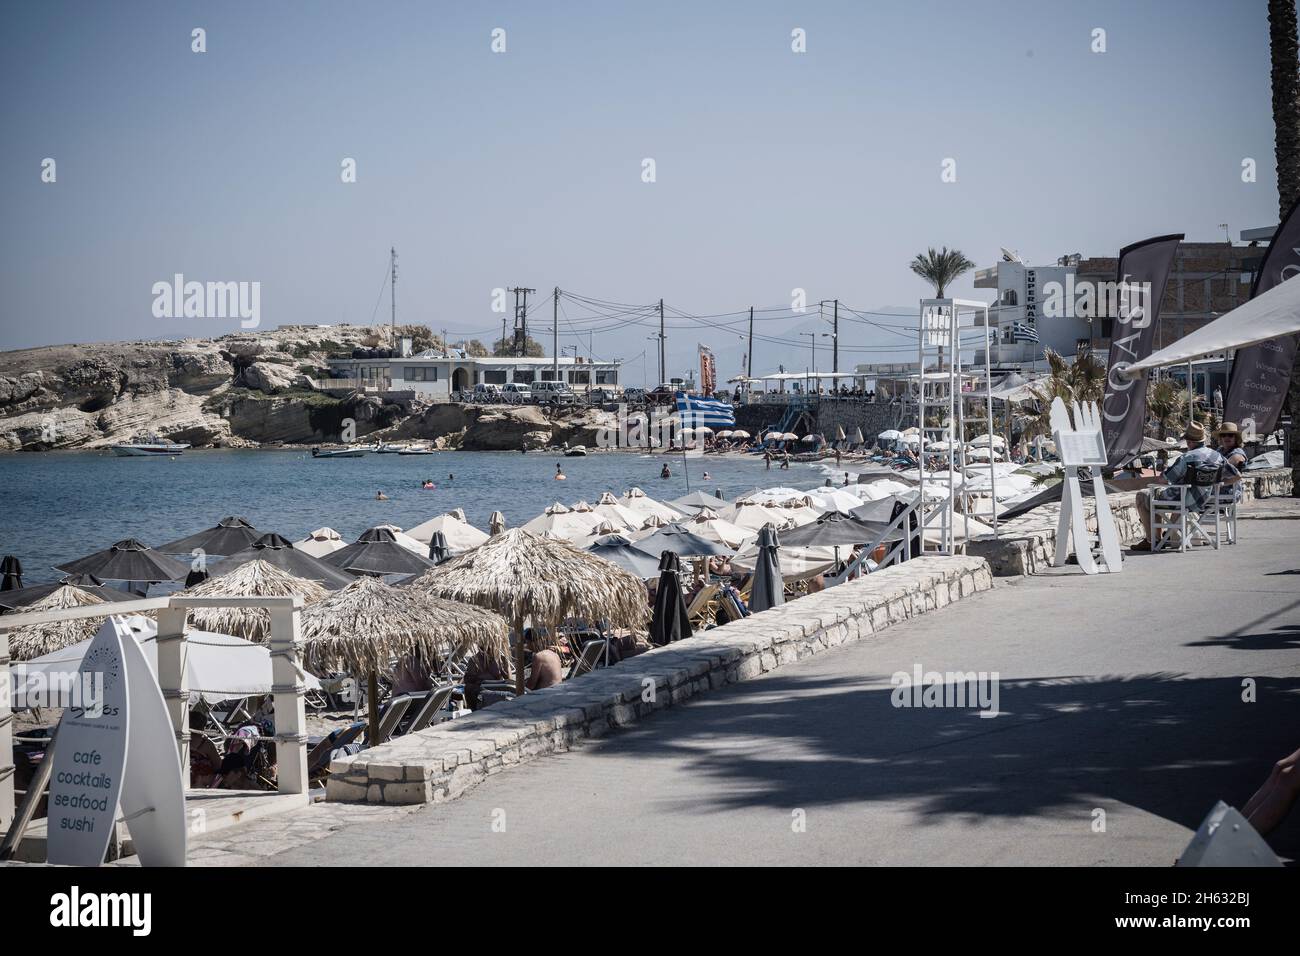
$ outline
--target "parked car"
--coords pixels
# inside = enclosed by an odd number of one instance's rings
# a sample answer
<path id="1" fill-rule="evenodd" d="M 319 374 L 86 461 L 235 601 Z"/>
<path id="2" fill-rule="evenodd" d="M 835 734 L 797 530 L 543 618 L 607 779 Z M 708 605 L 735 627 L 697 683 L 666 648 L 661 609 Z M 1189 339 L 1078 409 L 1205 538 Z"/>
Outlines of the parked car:
<path id="1" fill-rule="evenodd" d="M 511 382 L 502 386 L 502 396 L 505 401 L 512 404 L 527 404 L 533 402 L 533 393 L 531 387 L 527 384 Z"/>
<path id="2" fill-rule="evenodd" d="M 646 389 L 637 387 L 623 389 L 622 398 L 628 404 L 641 404 L 645 402 L 647 394 Z"/>
<path id="3" fill-rule="evenodd" d="M 590 402 L 593 404 L 604 404 L 618 401 L 619 397 L 615 389 L 605 386 L 592 388 L 590 392 Z"/>
<path id="4" fill-rule="evenodd" d="M 646 394 L 646 400 L 648 404 L 657 406 L 674 404 L 677 387 L 668 383 L 662 383 Z"/>
<path id="5" fill-rule="evenodd" d="M 500 402 L 502 399 L 502 391 L 501 386 L 491 383 L 479 383 L 475 385 L 472 394 L 471 401 L 475 403 L 488 404 Z"/>
<path id="6" fill-rule="evenodd" d="M 577 403 L 577 396 L 566 383 L 553 381 L 542 381 L 534 384 L 533 389 L 539 403 L 549 405 L 571 405 Z"/>

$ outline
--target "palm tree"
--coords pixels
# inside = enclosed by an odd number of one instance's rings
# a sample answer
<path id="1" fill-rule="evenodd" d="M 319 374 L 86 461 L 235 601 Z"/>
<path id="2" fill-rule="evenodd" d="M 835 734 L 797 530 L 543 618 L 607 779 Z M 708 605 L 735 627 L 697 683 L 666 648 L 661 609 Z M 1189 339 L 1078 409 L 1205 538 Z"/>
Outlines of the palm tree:
<path id="1" fill-rule="evenodd" d="M 1156 418 L 1157 436 L 1162 441 L 1167 440 L 1171 425 L 1176 425 L 1180 418 L 1180 414 L 1184 406 L 1184 394 L 1172 379 L 1164 378 L 1149 382 L 1147 392 L 1147 405 L 1149 413 Z"/>
<path id="2" fill-rule="evenodd" d="M 945 246 L 937 251 L 930 246 L 925 253 L 917 255 L 910 264 L 911 270 L 934 286 L 936 298 L 945 298 L 945 289 L 963 274 L 976 266 L 959 250 L 949 250 Z M 939 350 L 939 367 L 943 366 L 943 351 L 941 346 Z"/>
<path id="3" fill-rule="evenodd" d="M 932 246 L 923 254 L 918 254 L 910 264 L 911 271 L 931 283 L 935 287 L 936 298 L 944 298 L 945 289 L 963 274 L 973 268 L 975 264 L 958 250 L 948 250 L 946 246 L 937 252 Z"/>
<path id="4" fill-rule="evenodd" d="M 1051 435 L 1050 408 L 1053 399 L 1059 397 L 1070 408 L 1073 402 L 1102 402 L 1105 385 L 1105 368 L 1090 352 L 1079 351 L 1071 363 L 1052 349 L 1045 349 L 1044 355 L 1050 370 L 1050 377 L 1029 387 L 1039 408 L 1037 413 L 1028 417 L 1025 429 L 1026 436 Z"/>
<path id="5" fill-rule="evenodd" d="M 1297 54 L 1300 47 L 1297 24 L 1297 13 L 1294 0 L 1268 0 L 1268 14 L 1271 60 L 1272 107 L 1275 127 L 1275 154 L 1279 200 L 1279 222 L 1283 221 L 1288 211 L 1300 195 L 1300 73 Z M 1289 438 L 1293 475 L 1293 496 L 1300 497 L 1300 429 L 1292 427 Z M 1289 402 L 1292 409 L 1300 408 L 1300 353 L 1292 370 L 1289 388 Z"/>

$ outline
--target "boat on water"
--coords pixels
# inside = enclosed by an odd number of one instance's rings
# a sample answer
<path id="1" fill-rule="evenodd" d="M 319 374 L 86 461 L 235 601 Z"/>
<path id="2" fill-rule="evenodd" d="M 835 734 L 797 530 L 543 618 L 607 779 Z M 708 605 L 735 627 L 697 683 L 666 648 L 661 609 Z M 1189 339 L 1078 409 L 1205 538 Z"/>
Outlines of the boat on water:
<path id="1" fill-rule="evenodd" d="M 115 455 L 122 457 L 167 457 L 180 454 L 192 446 L 187 443 L 177 443 L 151 435 L 134 438 L 131 442 L 110 446 Z"/>
<path id="2" fill-rule="evenodd" d="M 332 449 L 322 448 L 318 446 L 312 448 L 311 453 L 313 458 L 323 459 L 326 458 L 357 458 L 361 457 L 365 454 L 367 449 L 346 447 L 342 448 Z"/>
<path id="3" fill-rule="evenodd" d="M 564 454 L 567 457 L 581 457 L 587 455 L 587 449 L 582 445 L 576 445 L 565 449 Z"/>
<path id="4" fill-rule="evenodd" d="M 436 453 L 434 449 L 426 445 L 413 445 L 402 448 L 397 453 L 402 456 L 413 456 L 432 455 Z"/>
<path id="5" fill-rule="evenodd" d="M 374 449 L 377 454 L 398 454 L 405 453 L 409 446 L 397 444 L 381 443 Z"/>

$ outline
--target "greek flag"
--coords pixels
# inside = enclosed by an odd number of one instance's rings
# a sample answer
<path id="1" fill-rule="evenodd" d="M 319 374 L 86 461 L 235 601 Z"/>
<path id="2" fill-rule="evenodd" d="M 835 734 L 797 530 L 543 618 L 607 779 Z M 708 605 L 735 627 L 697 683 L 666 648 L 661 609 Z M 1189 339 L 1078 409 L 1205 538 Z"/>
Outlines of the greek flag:
<path id="1" fill-rule="evenodd" d="M 705 426 L 712 428 L 731 426 L 736 424 L 734 409 L 728 402 L 688 395 L 679 391 L 675 396 L 677 410 L 683 427 L 690 428 Z"/>
<path id="2" fill-rule="evenodd" d="M 1017 322 L 1012 323 L 1012 334 L 1011 338 L 1012 342 L 1031 342 L 1038 343 L 1040 340 L 1036 329 L 1032 326 L 1025 323 Z"/>

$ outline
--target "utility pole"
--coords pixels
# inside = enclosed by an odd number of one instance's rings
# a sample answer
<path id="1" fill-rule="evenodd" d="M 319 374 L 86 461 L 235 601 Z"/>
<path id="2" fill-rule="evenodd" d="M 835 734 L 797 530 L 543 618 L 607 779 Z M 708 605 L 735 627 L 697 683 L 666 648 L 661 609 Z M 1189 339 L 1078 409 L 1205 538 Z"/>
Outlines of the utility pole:
<path id="1" fill-rule="evenodd" d="M 553 377 L 556 382 L 560 381 L 559 364 L 558 327 L 558 303 L 559 289 L 555 286 L 553 294 Z"/>
<path id="2" fill-rule="evenodd" d="M 515 311 L 515 326 L 514 331 L 515 343 L 514 350 L 517 357 L 526 356 L 527 336 L 526 316 L 527 312 L 527 294 L 536 292 L 535 289 L 518 287 L 510 290 L 514 293 L 516 298 Z"/>
<path id="3" fill-rule="evenodd" d="M 837 375 L 839 371 L 838 362 L 838 299 L 834 299 L 834 306 L 833 333 L 833 372 Z M 832 385 L 834 386 L 837 380 L 833 380 Z"/>
<path id="4" fill-rule="evenodd" d="M 665 349 L 665 341 L 664 310 L 663 299 L 661 298 L 658 303 L 659 321 L 660 325 L 659 338 L 659 384 L 666 382 Z"/>
<path id="5" fill-rule="evenodd" d="M 753 337 L 754 307 L 749 307 L 749 321 L 746 372 L 747 377 L 752 378 Z"/>
<path id="6" fill-rule="evenodd" d="M 447 331 L 444 327 L 442 331 L 442 354 L 444 358 L 448 357 L 448 350 Z"/>
<path id="7" fill-rule="evenodd" d="M 390 247 L 390 284 L 391 324 L 392 347 L 395 352 L 397 349 L 397 342 L 395 322 L 395 290 L 397 278 L 397 255 L 395 251 L 395 247 Z"/>

